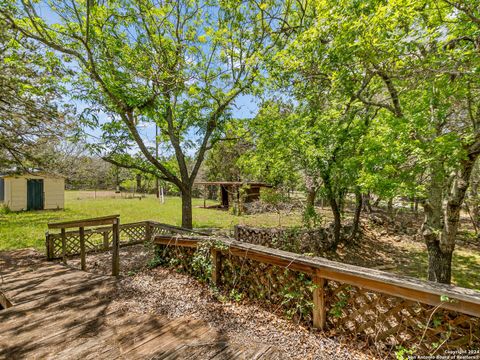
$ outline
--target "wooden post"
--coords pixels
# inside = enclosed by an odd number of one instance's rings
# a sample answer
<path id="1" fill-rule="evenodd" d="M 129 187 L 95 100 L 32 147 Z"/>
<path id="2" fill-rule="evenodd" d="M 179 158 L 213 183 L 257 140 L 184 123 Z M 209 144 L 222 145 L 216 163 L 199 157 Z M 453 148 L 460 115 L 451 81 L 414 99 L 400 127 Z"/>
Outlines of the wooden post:
<path id="1" fill-rule="evenodd" d="M 145 237 L 144 241 L 152 241 L 152 227 L 150 221 L 145 221 Z"/>
<path id="2" fill-rule="evenodd" d="M 62 248 L 62 260 L 65 265 L 67 264 L 66 249 L 66 233 L 65 228 L 61 228 L 61 232 Z"/>
<path id="3" fill-rule="evenodd" d="M 51 260 L 53 259 L 52 250 L 53 252 L 50 236 L 48 230 L 45 234 L 46 238 L 46 243 L 45 241 L 46 246 L 46 250 L 47 260 Z"/>
<path id="4" fill-rule="evenodd" d="M 203 207 L 206 208 L 206 204 L 207 190 L 207 185 L 204 185 L 203 200 Z"/>
<path id="5" fill-rule="evenodd" d="M 109 248 L 109 231 L 104 231 L 103 234 L 103 246 L 104 250 L 108 250 Z"/>
<path id="6" fill-rule="evenodd" d="M 326 321 L 325 298 L 325 293 L 324 289 L 326 281 L 323 277 L 322 279 L 318 274 L 314 276 L 314 284 L 316 287 L 313 292 L 313 302 L 314 306 L 313 311 L 313 327 L 324 331 L 326 325 Z"/>
<path id="7" fill-rule="evenodd" d="M 86 258 L 85 239 L 85 235 L 84 228 L 83 226 L 79 228 L 80 241 L 80 245 L 81 265 L 81 269 L 82 271 L 86 271 Z"/>
<path id="8" fill-rule="evenodd" d="M 114 276 L 118 276 L 119 274 L 119 241 L 120 243 L 119 236 L 119 226 L 120 220 L 118 217 L 114 222 L 112 228 L 113 232 L 112 249 L 112 275 Z"/>
<path id="9" fill-rule="evenodd" d="M 222 260 L 222 253 L 216 249 L 212 249 L 211 251 L 212 261 L 212 283 L 217 287 L 219 287 L 221 283 Z"/>

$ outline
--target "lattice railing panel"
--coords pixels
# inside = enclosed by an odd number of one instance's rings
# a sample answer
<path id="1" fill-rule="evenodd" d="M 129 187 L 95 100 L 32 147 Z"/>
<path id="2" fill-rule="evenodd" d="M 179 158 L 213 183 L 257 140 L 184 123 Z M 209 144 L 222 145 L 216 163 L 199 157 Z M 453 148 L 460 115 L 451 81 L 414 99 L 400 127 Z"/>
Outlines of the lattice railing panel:
<path id="1" fill-rule="evenodd" d="M 110 232 L 110 245 L 111 243 L 111 232 L 101 231 L 103 232 L 85 232 L 85 248 L 87 252 L 96 251 L 101 250 L 105 248 L 105 238 Z M 75 255 L 80 253 L 80 236 L 78 232 L 67 232 L 65 240 L 66 246 L 66 255 Z M 50 250 L 54 258 L 58 258 L 62 257 L 62 240 L 60 234 L 51 234 L 49 239 L 52 250 Z"/>
<path id="2" fill-rule="evenodd" d="M 313 285 L 310 277 L 302 273 L 271 265 L 262 263 L 249 259 L 241 257 L 229 255 L 222 258 L 222 284 L 226 287 L 228 291 L 234 290 L 236 293 L 243 294 L 249 298 L 262 300 L 269 304 L 276 305 L 276 309 L 284 312 L 289 316 L 304 321 L 310 321 L 313 306 L 312 301 L 312 293 Z"/>
<path id="3" fill-rule="evenodd" d="M 437 353 L 442 354 L 445 349 L 480 349 L 480 318 L 398 297 L 380 293 L 337 281 L 325 281 L 324 292 L 326 315 L 326 330 L 332 330 L 334 334 L 360 339 L 374 347 L 382 354 L 392 354 L 401 346 L 407 349 L 414 350 L 416 355 Z M 159 258 L 164 265 L 174 266 L 203 280 L 208 279 L 212 270 L 210 247 L 221 253 L 220 290 L 225 296 L 234 296 L 238 299 L 239 294 L 254 300 L 260 300 L 268 309 L 276 312 L 282 310 L 288 315 L 304 322 L 311 322 L 313 313 L 312 294 L 315 287 L 310 276 L 279 266 L 271 265 L 244 257 L 232 255 L 227 248 L 222 249 L 208 241 L 199 243 L 198 248 L 177 246 L 173 244 L 159 246 Z"/>
<path id="4" fill-rule="evenodd" d="M 172 232 L 167 229 L 158 225 L 153 225 L 151 229 L 151 232 L 152 236 L 161 235 L 166 235 L 171 233 Z"/>
<path id="5" fill-rule="evenodd" d="M 145 241 L 147 238 L 147 225 L 143 224 L 138 224 L 133 225 L 129 225 L 121 226 L 120 229 L 120 241 L 126 243 Z"/>
<path id="6" fill-rule="evenodd" d="M 128 224 L 120 224 L 120 245 L 125 245 L 137 243 L 150 240 L 154 236 L 159 235 L 190 234 L 186 230 L 163 224 L 147 221 L 143 222 Z M 103 227 L 101 228 L 85 230 L 85 246 L 87 252 L 102 250 L 108 250 L 112 245 L 113 237 L 112 228 Z M 48 234 L 46 239 L 48 256 L 49 259 L 62 258 L 62 240 L 60 232 L 54 234 Z M 79 231 L 68 231 L 66 234 L 66 255 L 69 256 L 80 254 L 80 238 Z"/>
<path id="7" fill-rule="evenodd" d="M 184 272 L 192 275 L 196 275 L 193 267 L 192 266 L 196 252 L 196 248 L 187 248 L 172 246 L 157 246 L 157 257 L 161 264 L 167 266 L 172 266 Z"/>
<path id="8" fill-rule="evenodd" d="M 354 286 L 333 281 L 329 281 L 326 287 L 327 313 L 327 321 L 330 328 L 335 328 L 335 331 L 360 336 L 375 344 L 379 347 L 390 348 L 403 345 L 428 353 L 435 351 L 436 347 L 449 348 L 458 347 L 458 343 L 468 346 L 480 346 L 480 319 L 468 316 L 452 311 L 370 291 L 364 290 Z"/>

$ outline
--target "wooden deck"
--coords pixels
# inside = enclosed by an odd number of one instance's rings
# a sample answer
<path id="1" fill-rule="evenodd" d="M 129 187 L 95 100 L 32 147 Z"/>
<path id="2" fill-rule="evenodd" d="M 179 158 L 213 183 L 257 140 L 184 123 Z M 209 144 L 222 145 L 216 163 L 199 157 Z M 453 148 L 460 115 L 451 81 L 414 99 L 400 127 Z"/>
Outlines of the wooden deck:
<path id="1" fill-rule="evenodd" d="M 126 312 L 116 308 L 112 301 L 115 297 L 116 281 L 113 277 L 95 275 L 58 264 L 45 261 L 43 257 L 31 249 L 11 252 L 0 252 L 0 296 L 6 304 L 5 298 L 11 302 L 12 306 L 0 311 L 0 359 L 193 359 L 265 359 L 280 358 L 276 350 L 264 344 L 234 344 L 225 339 L 214 329 L 199 321 L 183 318 L 172 320 L 163 317 Z"/>

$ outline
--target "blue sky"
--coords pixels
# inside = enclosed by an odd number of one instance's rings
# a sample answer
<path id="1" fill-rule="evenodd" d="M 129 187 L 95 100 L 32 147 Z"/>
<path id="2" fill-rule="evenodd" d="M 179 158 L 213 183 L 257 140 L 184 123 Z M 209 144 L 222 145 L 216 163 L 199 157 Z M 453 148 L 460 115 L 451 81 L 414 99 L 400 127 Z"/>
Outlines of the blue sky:
<path id="1" fill-rule="evenodd" d="M 233 102 L 231 109 L 234 118 L 238 118 L 242 119 L 254 117 L 258 109 L 258 99 L 250 95 L 241 95 Z M 44 3 L 38 3 L 38 14 L 45 19 L 47 23 L 52 24 L 62 20 L 50 10 L 49 6 Z M 145 142 L 150 145 L 154 143 L 155 139 L 155 128 L 153 124 L 149 124 L 149 125 L 139 129 L 145 138 Z M 74 99 L 69 99 L 69 102 L 77 108 L 77 112 L 80 113 L 88 106 L 86 104 Z M 96 137 L 100 136 L 101 134 L 99 130 L 89 130 L 89 133 L 94 136 L 87 140 L 94 142 Z M 106 114 L 100 114 L 100 121 L 108 121 Z M 189 136 L 193 140 L 196 129 L 192 129 L 187 136 Z M 194 150 L 192 148 L 189 155 L 193 155 Z"/>

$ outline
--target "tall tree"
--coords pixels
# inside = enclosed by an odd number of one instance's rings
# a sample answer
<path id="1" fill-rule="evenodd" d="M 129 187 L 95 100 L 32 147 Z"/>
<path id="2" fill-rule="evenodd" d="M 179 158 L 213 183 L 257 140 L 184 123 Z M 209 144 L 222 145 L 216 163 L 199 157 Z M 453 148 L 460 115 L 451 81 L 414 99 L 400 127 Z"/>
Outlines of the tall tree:
<path id="1" fill-rule="evenodd" d="M 28 41 L 22 41 L 22 36 L 17 32 L 7 28 L 6 23 L 0 20 L 0 86 L 2 90 L 0 94 L 0 169 L 11 170 L 18 167 L 27 169 L 42 166 L 43 160 L 39 149 L 48 143 L 57 142 L 60 136 L 64 136 L 69 126 L 68 118 L 65 114 L 65 109 L 61 105 L 62 89 L 59 83 L 61 72 L 55 59 L 45 56 L 36 45 Z"/>
<path id="2" fill-rule="evenodd" d="M 272 48 L 268 43 L 273 21 L 268 22 L 263 14 L 265 6 L 257 6 L 253 0 L 244 2 L 207 0 L 197 1 L 181 0 L 75 1 L 12 1 L 9 7 L 2 8 L 1 13 L 5 21 L 14 29 L 60 54 L 68 56 L 67 66 L 76 70 L 76 75 L 70 79 L 72 87 L 80 98 L 108 115 L 107 120 L 99 121 L 94 117 L 88 124 L 101 130 L 102 137 L 96 148 L 103 158 L 116 164 L 156 174 L 160 178 L 176 185 L 182 193 L 182 226 L 191 228 L 192 224 L 192 186 L 206 153 L 221 136 L 221 130 L 230 117 L 229 110 L 238 96 L 252 91 L 261 74 L 258 60 Z M 174 154 L 178 168 L 178 174 L 164 160 L 170 154 L 161 154 L 158 159 L 141 124 L 156 124 L 160 131 L 160 140 L 168 144 L 168 151 Z M 195 152 L 193 166 L 188 167 L 187 154 Z M 41 4 L 43 13 L 53 14 L 48 19 L 41 16 L 38 8 Z M 129 156 L 137 150 L 142 158 Z"/>
<path id="3" fill-rule="evenodd" d="M 409 137 L 402 137 L 411 151 L 411 157 L 425 168 L 429 181 L 425 194 L 425 218 L 423 232 L 429 255 L 428 279 L 449 284 L 451 280 L 451 263 L 459 221 L 460 210 L 468 187 L 473 166 L 480 153 L 479 98 L 479 45 L 478 34 L 480 22 L 475 1 L 407 1 L 399 0 L 386 3 L 382 1 L 373 1 L 366 3 L 348 1 L 331 4 L 325 1 L 317 2 L 316 11 L 321 24 L 311 41 L 325 42 L 327 51 L 322 56 L 327 59 L 343 59 L 341 80 L 350 74 L 351 84 L 358 83 L 358 75 L 363 76 L 361 91 L 355 95 L 366 107 L 378 107 L 382 118 L 392 126 L 403 128 Z M 364 93 L 370 93 L 373 97 L 365 98 Z"/>

